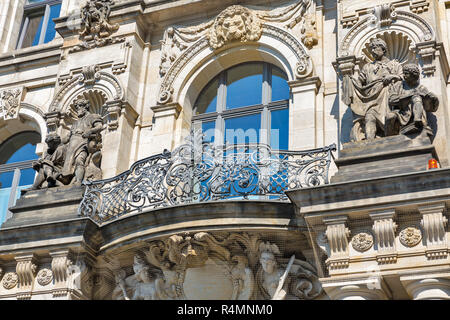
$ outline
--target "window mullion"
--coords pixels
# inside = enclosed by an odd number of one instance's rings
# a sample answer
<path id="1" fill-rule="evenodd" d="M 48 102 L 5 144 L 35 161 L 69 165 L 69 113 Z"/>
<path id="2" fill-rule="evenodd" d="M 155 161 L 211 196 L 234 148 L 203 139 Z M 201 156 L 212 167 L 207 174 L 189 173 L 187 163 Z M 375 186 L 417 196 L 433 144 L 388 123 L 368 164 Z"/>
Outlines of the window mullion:
<path id="1" fill-rule="evenodd" d="M 26 32 L 28 28 L 29 22 L 30 20 L 28 16 L 25 19 L 22 29 L 21 36 L 20 34 L 19 42 L 17 47 L 18 49 L 22 48 L 23 42 Z"/>
<path id="2" fill-rule="evenodd" d="M 263 89 L 262 96 L 262 104 L 265 105 L 269 104 L 271 101 L 271 70 L 270 66 L 266 63 L 264 63 L 263 66 L 263 80 L 262 91 Z"/>
<path id="3" fill-rule="evenodd" d="M 39 44 L 40 44 L 44 43 L 47 29 L 50 15 L 50 6 L 47 4 L 45 7 L 45 11 L 43 19 L 42 27 L 40 36 L 39 40 Z"/>
<path id="4" fill-rule="evenodd" d="M 217 96 L 217 105 L 216 109 L 218 113 L 220 113 L 226 110 L 226 96 L 227 92 L 226 83 L 226 72 L 222 72 L 219 77 L 219 84 Z"/>

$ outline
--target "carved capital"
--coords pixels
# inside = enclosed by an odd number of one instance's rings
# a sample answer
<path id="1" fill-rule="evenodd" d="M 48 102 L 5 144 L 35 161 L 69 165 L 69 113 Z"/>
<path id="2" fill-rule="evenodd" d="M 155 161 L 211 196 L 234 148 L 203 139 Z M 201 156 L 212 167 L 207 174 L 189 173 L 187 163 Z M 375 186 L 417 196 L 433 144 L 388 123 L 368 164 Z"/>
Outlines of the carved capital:
<path id="1" fill-rule="evenodd" d="M 49 133 L 53 132 L 57 132 L 56 131 L 59 126 L 61 117 L 61 113 L 58 111 L 52 111 L 54 112 L 50 112 L 46 113 L 44 117 L 46 121 Z"/>
<path id="2" fill-rule="evenodd" d="M 424 237 L 427 249 L 426 250 L 426 255 L 428 259 L 437 259 L 446 258 L 448 255 L 448 245 L 446 237 L 446 227 L 449 220 L 444 216 L 445 204 L 443 203 L 437 203 L 439 204 L 424 206 L 420 206 L 418 209 L 422 216 L 421 225 L 424 231 Z"/>
<path id="3" fill-rule="evenodd" d="M 422 60 L 423 63 L 422 68 L 422 72 L 425 77 L 433 76 L 436 70 L 436 67 L 434 63 L 436 56 L 436 52 L 437 50 L 436 45 L 436 41 L 427 41 L 425 42 L 417 43 L 416 46 L 416 50 L 418 54 Z"/>
<path id="4" fill-rule="evenodd" d="M 121 114 L 123 102 L 120 100 L 115 100 L 111 101 L 107 101 L 104 106 L 106 110 L 107 116 L 107 120 L 108 130 L 111 131 L 116 130 L 119 126 L 119 119 Z"/>
<path id="5" fill-rule="evenodd" d="M 338 58 L 337 58 L 336 62 L 333 63 L 335 70 L 343 76 L 351 76 L 353 75 L 355 66 L 357 61 L 355 56 L 343 56 Z"/>
<path id="6" fill-rule="evenodd" d="M 379 264 L 395 263 L 397 260 L 397 253 L 395 243 L 395 233 L 397 226 L 394 221 L 395 215 L 395 209 L 386 209 L 388 210 L 375 211 L 369 212 L 369 215 L 373 221 L 373 230 L 375 234 L 375 241 L 377 253 L 377 260 Z"/>
<path id="7" fill-rule="evenodd" d="M 331 254 L 329 258 L 326 262 L 327 266 L 331 269 L 338 269 L 347 268 L 349 263 L 348 242 L 348 237 L 350 236 L 350 232 L 346 225 L 347 220 L 348 220 L 347 216 L 338 216 L 334 217 L 325 218 L 324 222 L 327 227 L 325 233 L 327 237 L 329 246 L 330 246 Z"/>

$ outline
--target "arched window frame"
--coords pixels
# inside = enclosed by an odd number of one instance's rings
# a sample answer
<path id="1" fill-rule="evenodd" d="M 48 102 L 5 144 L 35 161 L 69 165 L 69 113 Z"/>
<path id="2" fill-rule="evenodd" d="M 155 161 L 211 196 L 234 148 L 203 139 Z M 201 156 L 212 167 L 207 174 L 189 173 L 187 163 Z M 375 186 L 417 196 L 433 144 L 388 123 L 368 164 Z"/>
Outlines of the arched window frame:
<path id="1" fill-rule="evenodd" d="M 207 113 L 197 114 L 197 101 L 194 106 L 192 120 L 194 129 L 198 130 L 202 128 L 202 123 L 215 121 L 215 134 L 214 145 L 220 145 L 224 144 L 225 138 L 225 120 L 246 115 L 250 115 L 261 114 L 261 125 L 259 139 L 258 143 L 270 145 L 271 137 L 271 112 L 285 109 L 289 110 L 289 99 L 272 101 L 272 71 L 274 67 L 282 72 L 287 79 L 285 72 L 278 67 L 269 63 L 256 61 L 254 62 L 245 62 L 231 67 L 221 72 L 215 77 L 211 81 L 218 79 L 217 100 L 216 111 Z M 234 67 L 253 63 L 259 63 L 263 65 L 262 94 L 262 101 L 260 104 L 230 109 L 226 109 L 227 79 L 227 72 Z M 203 89 L 197 98 L 201 96 Z M 210 84 L 208 83 L 204 88 Z"/>

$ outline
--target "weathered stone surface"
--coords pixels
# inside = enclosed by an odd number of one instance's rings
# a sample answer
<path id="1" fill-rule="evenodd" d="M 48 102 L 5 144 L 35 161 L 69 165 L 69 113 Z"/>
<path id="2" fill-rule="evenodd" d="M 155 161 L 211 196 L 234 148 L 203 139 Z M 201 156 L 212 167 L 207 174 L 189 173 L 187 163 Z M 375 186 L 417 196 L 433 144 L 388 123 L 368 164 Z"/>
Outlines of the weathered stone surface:
<path id="1" fill-rule="evenodd" d="M 422 134 L 413 136 L 400 135 L 348 143 L 344 144 L 339 157 L 335 162 L 338 168 L 338 172 L 330 179 L 332 183 L 386 176 L 427 170 L 429 159 L 436 158 L 435 148 L 431 143 L 429 137 L 423 132 Z"/>

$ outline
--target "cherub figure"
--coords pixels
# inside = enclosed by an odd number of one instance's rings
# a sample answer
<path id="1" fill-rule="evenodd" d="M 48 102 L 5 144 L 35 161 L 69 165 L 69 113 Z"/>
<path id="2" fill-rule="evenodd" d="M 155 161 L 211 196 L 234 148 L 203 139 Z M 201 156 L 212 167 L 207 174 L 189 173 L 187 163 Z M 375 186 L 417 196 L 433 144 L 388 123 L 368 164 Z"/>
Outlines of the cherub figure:
<path id="1" fill-rule="evenodd" d="M 48 147 L 43 157 L 33 162 L 33 169 L 37 171 L 38 173 L 34 183 L 30 189 L 33 190 L 40 189 L 46 180 L 48 188 L 63 184 L 57 180 L 60 176 L 62 167 L 64 163 L 65 147 L 61 142 L 60 136 L 56 134 L 49 134 L 45 141 Z"/>

